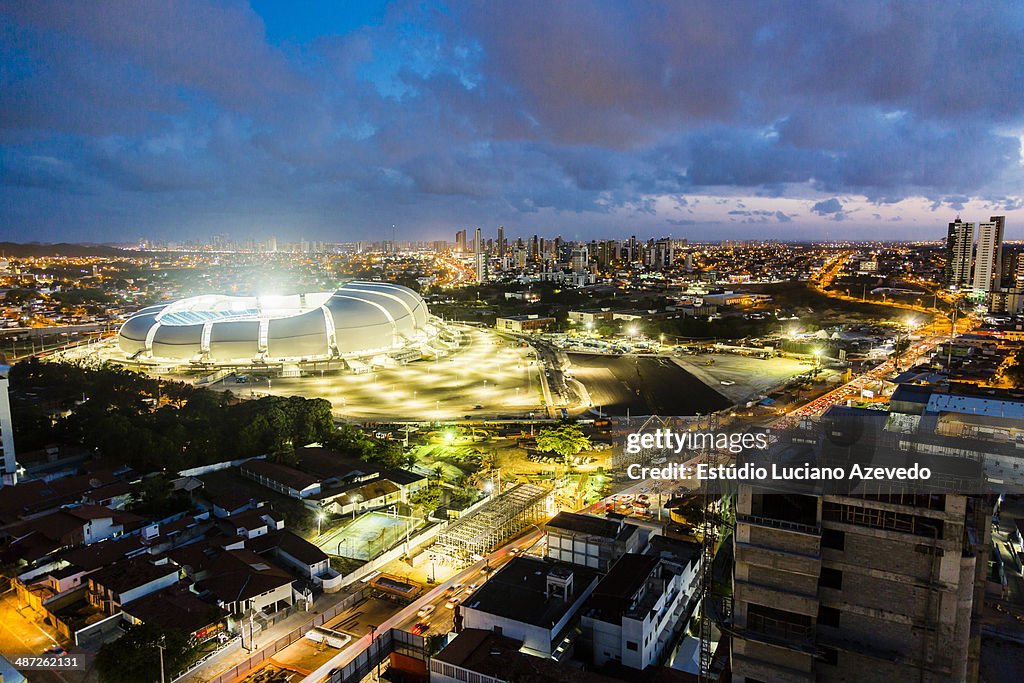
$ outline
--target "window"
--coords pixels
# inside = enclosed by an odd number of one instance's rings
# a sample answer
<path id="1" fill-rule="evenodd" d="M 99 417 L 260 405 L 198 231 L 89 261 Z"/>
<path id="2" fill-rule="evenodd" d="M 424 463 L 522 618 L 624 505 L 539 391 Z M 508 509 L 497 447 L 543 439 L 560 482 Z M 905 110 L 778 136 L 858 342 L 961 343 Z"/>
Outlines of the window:
<path id="1" fill-rule="evenodd" d="M 818 624 L 820 625 L 838 628 L 840 620 L 840 613 L 838 609 L 823 606 L 819 606 L 818 617 Z"/>
<path id="2" fill-rule="evenodd" d="M 633 651 L 637 651 L 638 649 L 638 645 L 636 642 L 632 641 L 627 641 L 626 644 L 626 648 L 629 650 Z"/>
<path id="3" fill-rule="evenodd" d="M 832 647 L 820 646 L 824 662 L 827 664 L 834 666 L 838 665 L 838 651 Z"/>
<path id="4" fill-rule="evenodd" d="M 810 616 L 769 607 L 755 603 L 749 603 L 747 611 L 747 627 L 752 631 L 787 638 L 791 637 L 802 638 L 809 636 L 812 628 Z"/>
<path id="5" fill-rule="evenodd" d="M 841 590 L 843 575 L 842 571 L 832 568 L 822 567 L 818 582 L 819 587 Z"/>
<path id="6" fill-rule="evenodd" d="M 944 525 L 942 520 L 916 515 L 846 504 L 825 502 L 822 508 L 822 520 L 855 525 L 941 539 L 943 538 Z"/>
<path id="7" fill-rule="evenodd" d="M 845 550 L 845 532 L 827 528 L 822 530 L 821 541 L 822 547 L 838 550 Z"/>

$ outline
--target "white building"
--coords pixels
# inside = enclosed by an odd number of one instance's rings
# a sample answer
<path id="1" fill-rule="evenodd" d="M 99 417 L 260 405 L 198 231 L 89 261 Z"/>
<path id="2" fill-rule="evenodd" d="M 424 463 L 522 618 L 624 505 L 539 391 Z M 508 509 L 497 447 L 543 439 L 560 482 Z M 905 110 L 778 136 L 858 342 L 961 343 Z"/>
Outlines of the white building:
<path id="1" fill-rule="evenodd" d="M 508 563 L 477 591 L 469 596 L 458 609 L 465 628 L 483 629 L 523 642 L 522 651 L 535 656 L 559 659 L 569 651 L 562 642 L 571 637 L 571 624 L 575 615 L 596 586 L 598 574 L 595 570 L 521 556 Z"/>
<path id="2" fill-rule="evenodd" d="M 700 548 L 697 544 L 669 541 L 649 550 L 647 554 L 628 554 L 622 557 L 596 588 L 582 611 L 581 627 L 589 643 L 594 667 L 600 667 L 612 662 L 639 670 L 662 663 L 681 629 L 688 620 L 699 585 L 697 574 Z M 667 548 L 668 543 L 677 544 L 678 548 Z M 661 545 L 666 545 L 664 552 L 657 552 Z"/>
<path id="3" fill-rule="evenodd" d="M 1005 216 L 992 216 L 989 222 L 978 224 L 978 232 L 973 283 L 973 289 L 978 293 L 987 293 L 998 286 L 1001 275 L 1002 259 L 1002 245 Z"/>
<path id="4" fill-rule="evenodd" d="M 550 559 L 595 569 L 605 572 L 625 553 L 640 551 L 642 540 L 641 528 L 627 523 L 621 518 L 616 520 L 575 513 L 561 512 L 545 524 L 547 535 L 547 555 Z"/>
<path id="5" fill-rule="evenodd" d="M 13 435 L 13 427 L 9 396 L 9 381 L 4 371 L 0 376 L 0 486 L 17 484 L 18 478 L 16 456 Z"/>

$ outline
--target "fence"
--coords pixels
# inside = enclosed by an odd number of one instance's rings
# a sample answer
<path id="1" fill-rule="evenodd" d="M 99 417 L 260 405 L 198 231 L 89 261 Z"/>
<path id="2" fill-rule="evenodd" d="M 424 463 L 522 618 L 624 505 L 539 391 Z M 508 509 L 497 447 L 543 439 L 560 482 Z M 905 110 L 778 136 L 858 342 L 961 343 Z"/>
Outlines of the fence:
<path id="1" fill-rule="evenodd" d="M 345 598 L 324 612 L 314 616 L 306 623 L 274 641 L 269 645 L 260 649 L 238 664 L 222 672 L 217 676 L 211 679 L 207 683 L 229 683 L 240 677 L 245 675 L 282 650 L 303 638 L 306 632 L 329 621 L 350 608 L 365 598 L 366 589 L 360 589 Z M 195 670 L 193 669 L 172 680 L 172 683 L 176 683 L 183 680 Z"/>
<path id="2" fill-rule="evenodd" d="M 381 567 L 402 556 L 414 548 L 434 539 L 447 527 L 448 522 L 442 522 L 429 527 L 415 536 L 410 537 L 408 544 L 404 541 L 370 561 L 362 565 L 357 569 L 345 575 L 344 579 L 345 585 L 349 585 L 377 570 Z"/>
<path id="3" fill-rule="evenodd" d="M 250 460 L 261 460 L 266 458 L 266 454 L 257 456 L 249 457 L 216 463 L 189 469 L 182 470 L 177 473 L 179 477 L 197 477 L 202 475 L 237 466 Z"/>
<path id="4" fill-rule="evenodd" d="M 425 661 L 428 659 L 425 638 L 420 635 L 415 635 L 395 628 L 381 633 L 351 660 L 332 673 L 328 679 L 328 683 L 357 683 L 362 680 L 389 655 L 394 652 Z"/>
<path id="5" fill-rule="evenodd" d="M 188 676 L 206 664 L 210 659 L 242 649 L 242 639 L 241 635 L 236 635 L 225 642 L 222 646 L 198 659 L 187 669 L 181 672 L 174 677 L 171 681 L 178 681 Z"/>
<path id="6" fill-rule="evenodd" d="M 72 634 L 76 646 L 82 646 L 88 643 L 102 642 L 111 634 L 118 631 L 123 618 L 122 614 L 119 610 L 117 613 L 80 629 Z"/>

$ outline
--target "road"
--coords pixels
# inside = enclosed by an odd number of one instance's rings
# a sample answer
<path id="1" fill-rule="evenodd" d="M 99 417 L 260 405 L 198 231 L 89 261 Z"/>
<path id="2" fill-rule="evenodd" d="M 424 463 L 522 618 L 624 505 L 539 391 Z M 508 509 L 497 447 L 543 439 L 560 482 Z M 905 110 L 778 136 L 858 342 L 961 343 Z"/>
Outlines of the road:
<path id="1" fill-rule="evenodd" d="M 788 417 L 801 417 L 820 416 L 830 407 L 844 402 L 848 399 L 858 396 L 866 384 L 886 378 L 895 371 L 895 359 L 889 359 L 878 366 L 818 398 L 788 413 Z M 900 363 L 905 367 L 910 367 L 923 355 L 933 349 L 946 339 L 942 337 L 928 337 L 912 344 L 900 357 Z"/>
<path id="2" fill-rule="evenodd" d="M 21 655 L 38 656 L 47 649 L 57 644 L 52 635 L 43 629 L 32 617 L 33 613 L 30 608 L 19 609 L 19 601 L 17 595 L 13 590 L 9 590 L 0 599 L 0 612 L 3 616 L 0 620 L 0 652 L 11 662 Z M 86 678 L 85 673 L 76 671 L 61 672 L 53 671 L 33 671 L 25 675 L 33 683 L 78 683 Z"/>
<path id="3" fill-rule="evenodd" d="M 513 540 L 493 552 L 485 558 L 456 574 L 376 627 L 378 633 L 393 628 L 410 630 L 415 623 L 425 622 L 431 627 L 427 634 L 447 632 L 454 617 L 454 610 L 445 607 L 447 590 L 457 584 L 467 585 L 473 583 L 479 585 L 491 574 L 512 559 L 516 555 L 510 552 L 512 548 L 531 548 L 544 536 L 540 529 L 534 529 L 528 533 Z M 345 649 L 303 679 L 303 683 L 321 683 L 333 669 L 343 666 L 369 646 L 371 635 L 369 633 L 354 641 Z M 417 613 L 427 605 L 434 605 L 432 612 L 425 618 Z M 460 595 L 465 597 L 464 588 Z M 490 572 L 484 571 L 489 566 Z"/>

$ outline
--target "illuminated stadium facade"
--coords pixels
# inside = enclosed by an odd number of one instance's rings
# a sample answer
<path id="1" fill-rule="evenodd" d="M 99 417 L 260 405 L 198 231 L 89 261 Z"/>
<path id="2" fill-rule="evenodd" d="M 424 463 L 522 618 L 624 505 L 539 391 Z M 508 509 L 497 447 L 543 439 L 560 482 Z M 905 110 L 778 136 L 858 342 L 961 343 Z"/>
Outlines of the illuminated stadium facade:
<path id="1" fill-rule="evenodd" d="M 357 281 L 346 284 L 334 292 L 248 297 L 212 295 L 194 297 L 144 309 L 127 319 L 118 335 L 118 346 L 129 360 L 159 362 L 229 364 L 278 362 L 293 363 L 330 359 L 358 360 L 384 356 L 404 361 L 441 353 L 448 347 L 439 320 L 429 315 L 425 302 L 414 290 L 390 283 Z"/>

